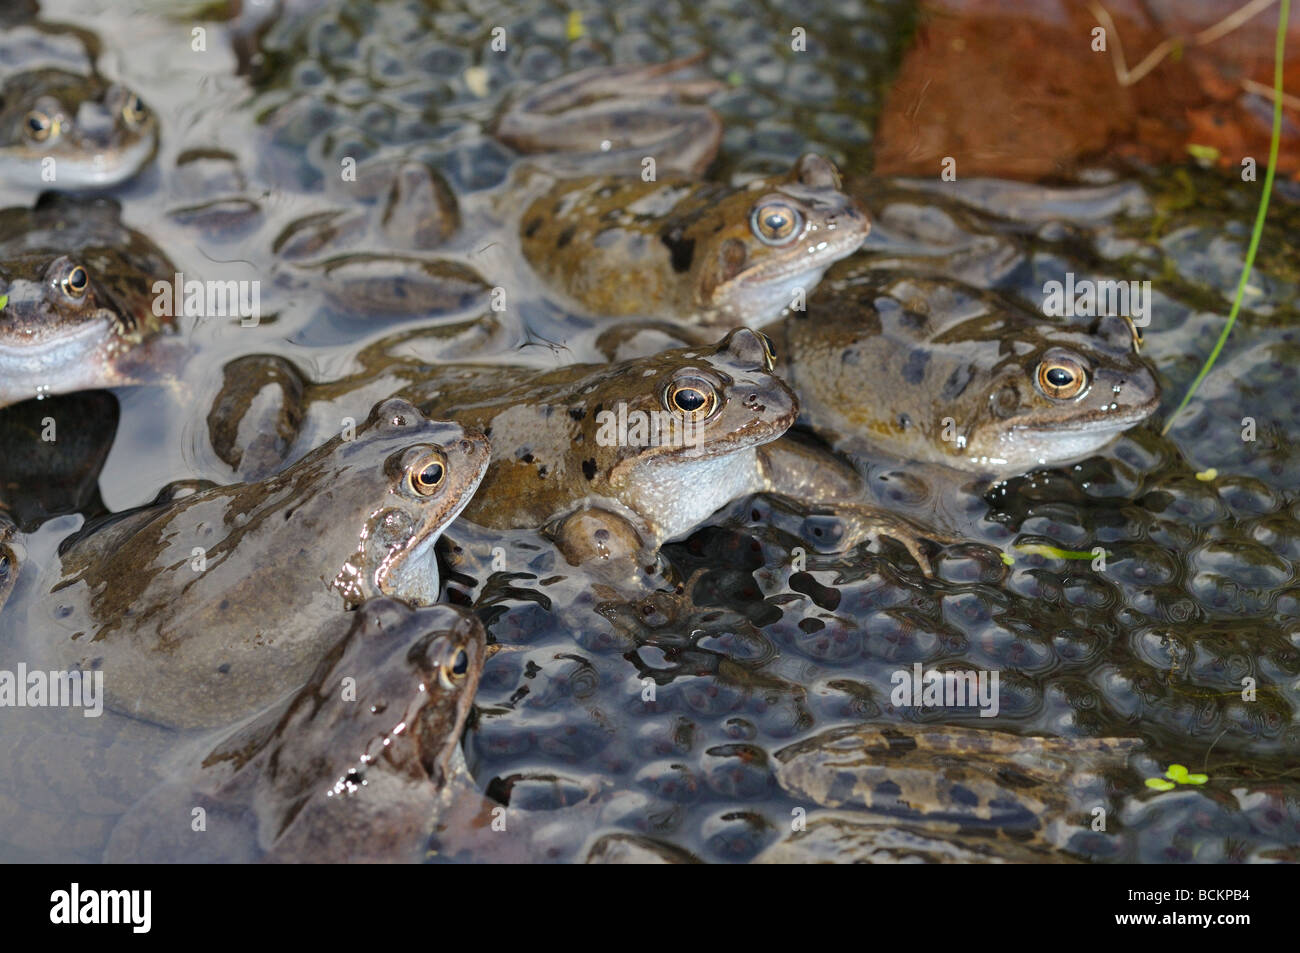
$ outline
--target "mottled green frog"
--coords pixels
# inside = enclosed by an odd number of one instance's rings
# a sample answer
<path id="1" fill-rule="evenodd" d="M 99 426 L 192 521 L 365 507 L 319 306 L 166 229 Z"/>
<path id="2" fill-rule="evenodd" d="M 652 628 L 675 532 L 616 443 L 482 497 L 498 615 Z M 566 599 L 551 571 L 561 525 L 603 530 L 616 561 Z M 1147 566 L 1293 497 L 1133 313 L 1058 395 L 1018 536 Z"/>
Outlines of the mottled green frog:
<path id="1" fill-rule="evenodd" d="M 330 646 L 304 686 L 288 700 L 223 740 L 176 780 L 149 795 L 116 826 L 105 854 L 110 861 L 418 862 L 443 801 L 457 792 L 450 784 L 459 759 L 459 743 L 483 667 L 486 647 L 484 627 L 473 614 L 443 604 L 414 610 L 392 599 L 373 599 L 348 616 L 336 616 L 321 639 Z M 206 829 L 195 832 L 191 825 L 195 805 L 206 811 Z"/>
<path id="2" fill-rule="evenodd" d="M 728 327 L 769 321 L 811 291 L 831 264 L 857 250 L 869 232 L 869 217 L 859 201 L 843 192 L 839 174 L 830 161 L 808 153 L 784 176 L 757 179 L 738 187 L 675 175 L 648 182 L 639 177 L 590 176 L 560 181 L 527 207 L 520 220 L 521 247 L 529 265 L 560 298 L 580 311 L 597 316 L 641 316 Z"/>
<path id="3" fill-rule="evenodd" d="M 62 545 L 57 577 L 33 611 L 32 628 L 63 668 L 103 671 L 109 707 L 135 717 L 176 727 L 201 727 L 229 723 L 275 700 L 310 673 L 324 649 L 317 636 L 323 620 L 381 594 L 424 605 L 438 598 L 439 583 L 434 544 L 443 530 L 467 504 L 488 467 L 489 447 L 483 434 L 452 423 L 429 420 L 407 402 L 394 400 L 381 403 L 355 432 L 338 435 L 284 471 L 261 483 L 205 488 L 89 526 Z"/>

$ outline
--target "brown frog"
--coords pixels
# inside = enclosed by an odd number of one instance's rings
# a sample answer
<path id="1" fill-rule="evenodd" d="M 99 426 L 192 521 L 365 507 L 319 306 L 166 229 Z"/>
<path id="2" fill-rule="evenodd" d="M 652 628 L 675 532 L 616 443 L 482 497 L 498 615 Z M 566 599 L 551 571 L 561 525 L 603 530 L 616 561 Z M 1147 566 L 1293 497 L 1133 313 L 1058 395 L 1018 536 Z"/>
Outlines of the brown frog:
<path id="1" fill-rule="evenodd" d="M 859 482 L 851 467 L 798 446 L 772 446 L 798 415 L 794 396 L 773 370 L 774 356 L 767 338 L 742 327 L 713 345 L 667 351 L 648 358 L 610 365 L 575 365 L 553 370 L 393 361 L 377 376 L 371 373 L 309 388 L 315 416 L 334 421 L 382 393 L 396 393 L 432 415 L 446 415 L 489 434 L 494 450 L 482 487 L 465 512 L 466 520 L 491 528 L 537 528 L 555 537 L 571 563 L 611 559 L 635 549 L 653 555 L 662 543 L 691 531 L 727 502 L 749 493 L 774 492 L 829 502 L 855 500 Z M 901 541 L 928 571 L 917 528 L 870 507 L 849 506 L 853 539 L 884 534 Z"/>
<path id="2" fill-rule="evenodd" d="M 794 311 L 763 329 L 775 342 L 781 374 L 800 397 L 801 422 L 839 449 L 853 451 L 869 448 L 902 458 L 995 476 L 1007 476 L 1088 456 L 1154 413 L 1160 402 L 1159 380 L 1140 355 L 1135 329 L 1120 316 L 1108 316 L 1069 326 L 1029 313 L 991 292 L 977 291 L 949 279 L 875 274 L 854 262 L 859 275 L 829 280 L 809 299 L 807 311 Z M 623 358 L 705 338 L 702 331 L 649 320 L 601 331 L 596 348 L 611 358 Z"/>
<path id="3" fill-rule="evenodd" d="M 43 588 L 48 594 L 32 612 L 34 638 L 59 668 L 102 671 L 109 707 L 133 717 L 182 728 L 229 724 L 279 698 L 313 669 L 322 650 L 317 631 L 323 620 L 381 594 L 427 605 L 440 595 L 434 546 L 440 534 L 467 504 L 487 469 L 490 451 L 484 435 L 454 423 L 427 419 L 407 402 L 392 400 L 379 404 L 361 427 L 333 438 L 283 472 L 260 483 L 199 487 L 87 528 L 61 546 L 59 570 Z"/>
<path id="4" fill-rule="evenodd" d="M 127 181 L 151 161 L 158 146 L 159 126 L 156 116 L 136 92 L 99 74 L 93 66 L 95 39 L 72 26 L 32 24 L 7 28 L 0 35 L 0 182 L 34 191 L 103 189 Z"/>
<path id="5" fill-rule="evenodd" d="M 1060 860 L 1054 852 L 1066 847 L 1070 834 L 1086 828 L 1092 819 L 1091 808 L 1105 804 L 1106 788 L 1099 784 L 1100 772 L 1121 769 L 1140 741 L 1121 738 L 1076 739 L 1023 737 L 983 729 L 902 723 L 883 725 L 853 725 L 828 730 L 776 752 L 778 782 L 792 797 L 829 810 L 810 814 L 806 831 L 796 833 L 758 859 L 767 862 L 806 862 L 810 860 L 873 862 L 907 859 L 935 861 Z"/>
<path id="6" fill-rule="evenodd" d="M 141 802 L 116 826 L 105 854 L 109 861 L 300 862 L 326 863 L 420 861 L 443 801 L 461 789 L 475 797 L 458 771 L 460 741 L 483 666 L 486 648 L 484 627 L 473 614 L 443 604 L 416 610 L 394 600 L 375 598 L 347 616 L 337 616 L 321 639 L 332 645 L 305 684 L 290 699 L 224 739 L 187 770 L 184 779 L 163 786 Z M 194 830 L 194 808 L 204 811 L 204 829 Z"/>
<path id="7" fill-rule="evenodd" d="M 121 223 L 119 205 L 106 199 L 86 200 L 47 194 L 32 208 L 0 209 L 0 407 L 38 396 L 146 382 L 165 376 L 180 361 L 181 347 L 170 335 L 175 326 L 174 318 L 155 309 L 155 282 L 173 282 L 176 269 L 156 244 Z"/>
<path id="8" fill-rule="evenodd" d="M 828 439 L 846 447 L 858 440 L 906 459 L 936 463 L 963 470 L 1007 476 L 1088 456 L 1154 413 L 1160 402 L 1159 380 L 1138 353 L 1133 329 L 1122 317 L 1102 317 L 1071 327 L 1028 313 L 1004 301 L 945 280 L 876 277 L 870 274 L 819 289 L 805 313 L 794 313 L 768 330 L 784 357 L 783 372 L 800 397 L 805 422 Z"/>
<path id="9" fill-rule="evenodd" d="M 561 298 L 581 312 L 599 316 L 641 316 L 732 327 L 769 321 L 811 291 L 831 264 L 855 251 L 869 233 L 869 220 L 863 205 L 843 192 L 838 172 L 828 160 L 808 153 L 786 175 L 755 180 L 738 187 L 678 176 L 656 180 L 595 176 L 560 181 L 527 207 L 520 220 L 522 251 L 530 266 Z"/>

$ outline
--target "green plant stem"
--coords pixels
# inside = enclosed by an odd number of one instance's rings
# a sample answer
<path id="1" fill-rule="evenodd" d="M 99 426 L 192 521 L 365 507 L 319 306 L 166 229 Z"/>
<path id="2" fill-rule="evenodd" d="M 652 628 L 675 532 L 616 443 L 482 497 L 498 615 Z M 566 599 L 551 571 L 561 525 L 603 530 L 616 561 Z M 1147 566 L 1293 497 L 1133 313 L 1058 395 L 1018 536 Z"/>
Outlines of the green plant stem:
<path id="1" fill-rule="evenodd" d="M 1215 363 L 1238 317 L 1261 237 L 1272 191 L 1279 151 L 1282 115 L 1284 50 L 1289 12 L 1289 0 L 1281 0 L 1275 51 L 1273 118 L 1268 164 L 1260 203 L 1236 293 L 1227 321 L 1213 349 L 1178 406 L 1170 416 L 1161 432 L 1167 435 L 1180 413 L 1184 410 Z"/>

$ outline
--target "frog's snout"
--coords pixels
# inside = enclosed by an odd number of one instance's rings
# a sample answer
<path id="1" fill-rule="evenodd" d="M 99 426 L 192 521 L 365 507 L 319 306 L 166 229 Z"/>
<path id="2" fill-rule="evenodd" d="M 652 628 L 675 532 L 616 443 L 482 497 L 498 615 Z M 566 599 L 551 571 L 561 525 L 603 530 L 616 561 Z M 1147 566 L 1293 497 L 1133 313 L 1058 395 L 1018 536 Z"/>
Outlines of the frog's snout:
<path id="1" fill-rule="evenodd" d="M 117 131 L 116 119 L 103 103 L 86 101 L 81 104 L 77 112 L 76 125 L 78 133 L 86 145 L 94 148 L 107 149 L 113 144 Z"/>

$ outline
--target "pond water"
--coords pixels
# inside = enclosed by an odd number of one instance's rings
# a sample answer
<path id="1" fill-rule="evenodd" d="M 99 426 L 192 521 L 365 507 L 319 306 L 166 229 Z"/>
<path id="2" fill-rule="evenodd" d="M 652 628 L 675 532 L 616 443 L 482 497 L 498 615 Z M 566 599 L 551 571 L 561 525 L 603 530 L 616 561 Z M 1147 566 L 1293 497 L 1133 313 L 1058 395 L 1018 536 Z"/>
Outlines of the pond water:
<path id="1" fill-rule="evenodd" d="M 522 817 L 534 859 L 581 860 L 598 835 L 629 832 L 707 862 L 749 862 L 784 837 L 802 800 L 779 782 L 776 752 L 819 731 L 847 724 L 919 722 L 1069 739 L 1131 738 L 1142 747 L 1104 772 L 1090 800 L 1075 802 L 1058 841 L 1075 860 L 1114 861 L 1296 860 L 1300 842 L 1300 386 L 1294 369 L 1300 361 L 1300 190 L 1279 182 L 1241 318 L 1216 366 L 1167 436 L 1159 432 L 1222 329 L 1239 278 L 1259 193 L 1194 165 L 1118 170 L 1099 165 L 1069 184 L 872 177 L 874 128 L 918 15 L 907 2 L 632 2 L 578 9 L 539 0 L 447 4 L 392 0 L 284 4 L 269 18 L 253 3 L 236 17 L 205 19 L 224 4 L 43 0 L 42 19 L 75 24 L 101 40 L 100 70 L 134 88 L 159 116 L 162 146 L 147 171 L 110 191 L 129 226 L 150 237 L 188 277 L 260 282 L 262 321 L 194 320 L 182 327 L 194 353 L 176 384 L 57 398 L 72 475 L 56 480 L 9 460 L 0 491 L 26 532 L 27 565 L 0 624 L 12 652 L 37 595 L 36 581 L 84 517 L 146 504 L 170 481 L 236 479 L 211 445 L 206 421 L 228 360 L 251 353 L 283 355 L 316 381 L 354 372 L 360 349 L 394 332 L 425 327 L 456 342 L 452 355 L 545 367 L 595 359 L 587 320 L 545 297 L 497 213 L 516 157 L 483 131 L 507 92 L 592 65 L 658 62 L 705 48 L 705 69 L 729 86 L 710 100 L 725 124 L 721 152 L 709 175 L 721 180 L 783 171 L 807 150 L 830 157 L 871 212 L 873 233 L 827 280 L 945 278 L 1040 313 L 1045 283 L 1066 274 L 1152 282 L 1152 314 L 1141 344 L 1164 392 L 1158 414 L 1081 462 L 993 482 L 856 448 L 852 455 L 878 504 L 964 540 L 943 549 L 927 579 L 895 543 L 828 554 L 807 537 L 810 512 L 759 496 L 736 501 L 663 553 L 682 586 L 659 593 L 610 593 L 534 533 L 453 525 L 442 547 L 449 600 L 475 608 L 498 650 L 487 662 L 462 747 L 474 788 Z M 488 313 L 482 295 L 433 292 L 410 312 L 367 313 L 328 294 L 318 272 L 272 252 L 288 223 L 346 200 L 328 191 L 341 159 L 393 155 L 424 157 L 444 175 L 460 206 L 460 230 L 422 260 L 454 263 L 511 292 L 505 315 Z M 50 726 L 28 715 L 0 720 L 9 764 L 59 760 L 63 766 L 6 772 L 0 837 L 7 857 L 96 859 L 117 816 L 155 777 L 110 784 L 114 750 L 132 763 L 156 743 L 106 719 L 93 730 Z M 999 672 L 998 713 L 898 708 L 891 701 L 894 673 L 921 667 Z M 1175 763 L 1208 778 L 1164 793 L 1145 785 Z M 6 409 L 0 424 L 13 433 L 48 412 L 31 404 Z M 160 776 L 203 741 L 171 739 Z M 809 53 L 790 57 L 790 22 L 807 27 Z M 449 837 L 440 859 L 489 859 Z M 33 196 L 0 181 L 2 205 L 30 204 Z M 511 37 L 508 56 L 490 51 L 494 27 Z M 494 330 L 477 338 L 464 329 L 492 319 Z M 206 29 L 206 51 L 193 50 L 194 26 Z"/>

